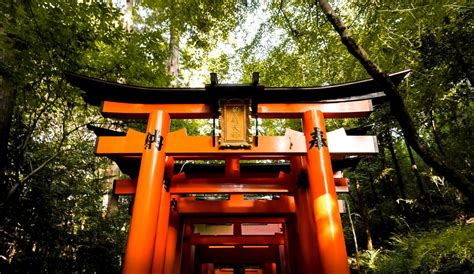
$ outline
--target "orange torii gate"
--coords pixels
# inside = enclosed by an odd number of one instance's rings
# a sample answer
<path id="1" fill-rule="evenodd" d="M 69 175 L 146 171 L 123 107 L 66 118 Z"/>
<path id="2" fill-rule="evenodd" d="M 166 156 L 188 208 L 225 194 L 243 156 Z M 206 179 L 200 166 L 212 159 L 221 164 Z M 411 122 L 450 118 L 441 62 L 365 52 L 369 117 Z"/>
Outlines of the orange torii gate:
<path id="1" fill-rule="evenodd" d="M 352 160 L 347 156 L 362 156 L 378 153 L 375 136 L 349 136 L 342 129 L 326 134 L 324 118 L 366 117 L 372 110 L 372 100 L 382 101 L 385 95 L 372 79 L 324 87 L 286 88 L 267 88 L 259 84 L 258 73 L 253 74 L 253 83 L 246 85 L 232 85 L 218 84 L 216 75 L 211 73 L 211 83 L 204 88 L 149 88 L 119 84 L 66 72 L 68 82 L 86 91 L 84 98 L 91 105 L 100 105 L 103 116 L 122 119 L 148 119 L 145 133 L 130 129 L 125 133 L 91 127 L 97 133 L 96 155 L 109 157 L 117 163 L 123 172 L 130 175 L 131 179 L 115 181 L 114 193 L 120 195 L 135 195 L 133 209 L 123 269 L 123 273 L 222 273 L 229 271 L 244 273 L 246 265 L 253 265 L 257 273 L 349 273 L 348 264 L 336 192 L 348 192 L 348 180 L 335 173 L 333 167 Z M 288 130 L 285 136 L 258 136 L 258 118 L 302 118 L 304 132 Z M 185 129 L 169 133 L 170 119 L 198 119 L 211 118 L 213 122 L 213 136 L 187 136 Z M 204 235 L 198 229 L 203 224 L 209 227 L 224 224 L 232 227 L 226 234 Z M 226 194 L 227 200 L 198 200 L 191 194 Z M 221 165 L 174 163 L 180 160 L 224 160 Z M 270 160 L 287 160 L 279 164 L 240 163 L 241 160 Z M 247 199 L 248 194 L 269 194 L 280 198 L 268 200 Z M 397 85 L 410 71 L 403 71 L 389 75 Z M 249 117 L 256 118 L 255 133 L 250 133 Z M 217 137 L 215 120 L 219 117 L 221 133 Z"/>

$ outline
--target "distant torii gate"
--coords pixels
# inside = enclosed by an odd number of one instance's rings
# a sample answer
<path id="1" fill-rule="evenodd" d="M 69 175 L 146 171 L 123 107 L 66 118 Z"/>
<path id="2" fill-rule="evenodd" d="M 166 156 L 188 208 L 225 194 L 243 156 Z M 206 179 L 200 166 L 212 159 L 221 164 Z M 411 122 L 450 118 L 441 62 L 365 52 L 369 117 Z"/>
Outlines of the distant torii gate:
<path id="1" fill-rule="evenodd" d="M 372 79 L 338 85 L 319 87 L 266 88 L 259 84 L 258 74 L 254 72 L 252 85 L 219 85 L 216 74 L 211 74 L 211 83 L 204 88 L 149 88 L 119 84 L 66 72 L 68 82 L 86 91 L 84 98 L 90 105 L 101 105 L 102 116 L 123 119 L 149 119 L 145 133 L 129 129 L 126 134 L 94 127 L 97 136 L 96 155 L 109 157 L 117 163 L 123 172 L 130 175 L 131 179 L 115 181 L 113 193 L 121 195 L 135 195 L 123 273 L 223 273 L 229 269 L 235 273 L 244 273 L 246 265 L 255 265 L 257 273 L 349 273 L 342 225 L 338 207 L 337 191 L 348 192 L 348 180 L 334 174 L 353 158 L 347 157 L 370 155 L 378 152 L 376 138 L 372 136 L 347 136 L 343 129 L 326 134 L 324 118 L 347 118 L 368 116 L 372 110 L 372 100 L 384 100 L 384 94 Z M 258 131 L 250 132 L 249 118 L 303 118 L 304 133 L 288 130 L 285 136 L 258 136 Z M 169 133 L 170 119 L 204 119 L 213 119 L 213 136 L 187 136 L 185 129 Z M 226 234 L 200 235 L 199 224 L 226 224 L 233 228 Z M 220 201 L 199 200 L 188 194 L 227 194 L 229 199 Z M 223 160 L 225 164 L 175 164 L 174 160 Z M 265 200 L 250 200 L 244 195 L 255 194 L 278 194 L 279 199 Z M 274 164 L 243 163 L 239 160 L 287 160 L 287 162 Z M 397 85 L 410 71 L 403 71 L 389 75 Z M 219 117 L 221 133 L 217 136 L 215 120 Z M 232 267 L 216 269 L 218 265 Z"/>

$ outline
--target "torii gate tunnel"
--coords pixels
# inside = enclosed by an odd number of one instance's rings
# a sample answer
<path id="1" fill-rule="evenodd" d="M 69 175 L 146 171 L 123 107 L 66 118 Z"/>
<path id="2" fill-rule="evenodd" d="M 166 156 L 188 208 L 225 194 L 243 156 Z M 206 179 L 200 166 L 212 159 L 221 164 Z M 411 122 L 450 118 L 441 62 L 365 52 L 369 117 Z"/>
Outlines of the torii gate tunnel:
<path id="1" fill-rule="evenodd" d="M 385 95 L 372 79 L 325 87 L 273 88 L 260 85 L 258 73 L 254 73 L 252 84 L 227 85 L 219 84 L 215 74 L 211 74 L 211 83 L 203 88 L 149 88 L 119 84 L 66 72 L 68 82 L 86 91 L 84 98 L 88 104 L 100 106 L 104 117 L 123 119 L 147 119 L 146 133 L 130 129 L 125 133 L 97 128 L 93 128 L 97 135 L 96 154 L 114 160 L 129 179 L 114 181 L 114 195 L 135 195 L 123 268 L 123 273 L 181 273 L 185 274 L 202 273 L 349 273 L 349 269 L 340 214 L 337 192 L 348 192 L 348 179 L 342 177 L 341 170 L 361 157 L 378 153 L 376 137 L 351 135 L 343 129 L 325 132 L 325 119 L 367 117 L 373 109 L 373 104 L 385 100 Z M 288 129 L 285 136 L 258 136 L 258 118 L 302 118 L 304 133 Z M 213 119 L 212 136 L 187 136 L 185 129 L 169 132 L 171 119 Z M 393 82 L 399 84 L 410 71 L 406 70 L 389 75 Z M 205 194 L 218 194 L 226 199 L 198 199 Z M 182 162 L 190 160 L 221 160 L 209 164 Z M 283 160 L 269 164 L 261 160 Z M 254 130 L 248 122 L 255 118 Z M 216 134 L 218 118 L 220 132 Z M 259 199 L 264 194 L 267 199 Z"/>

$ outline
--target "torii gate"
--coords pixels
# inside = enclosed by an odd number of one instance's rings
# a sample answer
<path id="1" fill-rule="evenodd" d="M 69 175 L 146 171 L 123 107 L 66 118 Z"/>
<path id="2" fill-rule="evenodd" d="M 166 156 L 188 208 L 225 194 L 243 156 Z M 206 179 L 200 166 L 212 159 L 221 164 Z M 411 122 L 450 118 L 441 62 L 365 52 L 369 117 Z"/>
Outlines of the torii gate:
<path id="1" fill-rule="evenodd" d="M 384 94 L 372 79 L 325 87 L 281 88 L 265 87 L 259 84 L 258 73 L 253 74 L 253 84 L 233 85 L 218 84 L 216 75 L 211 73 L 211 83 L 204 88 L 149 88 L 119 84 L 66 72 L 68 82 L 86 91 L 84 98 L 91 105 L 101 105 L 102 116 L 123 119 L 149 119 L 145 133 L 129 129 L 126 134 L 95 128 L 97 136 L 96 154 L 115 160 L 123 172 L 131 176 L 130 180 L 116 180 L 113 193 L 135 195 L 123 269 L 123 273 L 224 273 L 226 268 L 214 268 L 218 265 L 235 265 L 229 271 L 245 271 L 243 265 L 258 265 L 258 273 L 349 273 L 342 225 L 338 207 L 337 190 L 348 191 L 348 179 L 333 175 L 339 169 L 331 167 L 350 160 L 347 156 L 362 156 L 378 153 L 376 138 L 372 136 L 351 136 L 340 130 L 326 134 L 324 118 L 368 117 L 372 110 L 372 100 L 384 100 Z M 250 133 L 249 118 L 302 118 L 304 133 L 288 130 L 285 136 L 258 136 L 258 129 L 254 134 Z M 213 136 L 187 136 L 185 129 L 169 133 L 170 119 L 204 119 L 213 118 Z M 231 224 L 232 230 L 226 235 L 202 235 L 196 230 L 197 224 L 223 224 Z M 226 193 L 230 199 L 219 201 L 202 201 L 187 194 Z M 260 165 L 240 163 L 240 160 L 279 159 L 289 160 L 289 164 Z M 175 164 L 173 160 L 225 160 L 225 165 Z M 244 195 L 249 193 L 279 194 L 280 198 L 271 200 L 245 200 Z M 389 75 L 393 82 L 399 84 L 410 71 L 406 70 Z M 260 224 L 259 232 L 249 232 L 249 224 Z M 215 121 L 219 116 L 221 132 L 217 137 Z"/>

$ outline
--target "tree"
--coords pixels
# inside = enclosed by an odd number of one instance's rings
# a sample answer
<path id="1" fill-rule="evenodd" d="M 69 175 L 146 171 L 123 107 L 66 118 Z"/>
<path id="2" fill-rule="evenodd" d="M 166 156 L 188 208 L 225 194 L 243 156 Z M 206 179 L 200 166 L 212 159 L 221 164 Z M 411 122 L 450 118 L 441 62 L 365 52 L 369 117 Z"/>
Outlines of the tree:
<path id="1" fill-rule="evenodd" d="M 0 155 L 7 155 L 8 137 L 10 132 L 11 120 L 12 117 L 16 91 L 13 85 L 10 81 L 11 77 L 8 70 L 7 64 L 11 62 L 12 54 L 7 50 L 10 46 L 5 43 L 1 43 L 0 58 Z M 0 183 L 4 183 L 5 167 L 7 163 L 7 157 L 0 157 Z M 6 10 L 10 10 L 14 12 L 14 8 L 12 3 L 3 3 L 1 7 Z M 0 37 L 4 37 L 6 35 L 3 23 L 0 27 Z M 14 21 L 16 17 L 12 16 L 8 21 Z"/>
<path id="2" fill-rule="evenodd" d="M 172 78 L 175 85 L 182 85 L 186 83 L 182 70 L 192 70 L 198 67 L 203 69 L 205 61 L 209 60 L 206 53 L 215 47 L 218 43 L 226 41 L 230 32 L 234 30 L 243 17 L 243 13 L 248 10 L 252 9 L 252 5 L 245 2 L 235 1 L 224 1 L 218 4 L 211 1 L 155 1 L 143 0 L 136 3 L 149 11 L 149 14 L 136 19 L 154 28 L 160 29 L 166 36 L 168 41 L 168 58 L 167 67 L 168 73 Z"/>
<path id="3" fill-rule="evenodd" d="M 7 159 L 5 182 L 0 185 L 1 200 L 0 207 L 0 244 L 1 248 L 0 269 L 7 272 L 28 272 L 33 269 L 39 272 L 109 271 L 118 270 L 120 262 L 117 256 L 126 242 L 122 228 L 127 225 L 127 217 L 123 202 L 120 206 L 122 214 L 107 220 L 102 220 L 102 210 L 100 201 L 105 191 L 104 185 L 100 183 L 105 174 L 99 172 L 107 163 L 106 159 L 98 160 L 93 157 L 93 139 L 86 129 L 87 123 L 97 119 L 97 111 L 86 107 L 78 91 L 65 84 L 62 72 L 84 66 L 87 60 L 82 58 L 98 50 L 97 45 L 111 43 L 120 36 L 121 30 L 114 27 L 119 11 L 102 4 L 79 4 L 68 1 L 47 1 L 41 3 L 26 1 L 13 3 L 2 3 L 2 5 L 12 4 L 9 9 L 2 9 L 0 20 L 5 35 L 0 37 L 1 49 L 12 57 L 2 62 L 2 70 L 11 73 L 1 75 L 13 85 L 17 94 L 14 99 L 10 138 L 8 144 Z"/>
<path id="4" fill-rule="evenodd" d="M 443 176 L 472 202 L 474 202 L 474 184 L 471 179 L 472 175 L 468 174 L 463 174 L 451 166 L 444 160 L 432 151 L 419 136 L 413 121 L 407 109 L 402 96 L 399 90 L 386 74 L 371 60 L 364 49 L 360 47 L 349 31 L 347 27 L 329 4 L 328 1 L 320 0 L 319 4 L 326 16 L 340 36 L 343 43 L 351 54 L 357 59 L 367 72 L 383 89 L 389 98 L 393 114 L 399 123 L 407 141 L 426 163 L 432 167 Z"/>
<path id="5" fill-rule="evenodd" d="M 13 112 L 13 108 L 15 97 L 15 90 L 11 83 L 4 77 L 5 73 L 1 72 L 0 75 L 0 155 L 7 155 L 8 136 L 10 132 L 11 120 Z M 4 181 L 4 171 L 7 159 L 6 157 L 1 157 L 0 162 L 0 183 Z M 0 53 L 0 62 L 4 63 L 4 61 L 9 59 L 9 56 L 3 50 Z M 1 31 L 0 35 L 2 35 Z"/>

